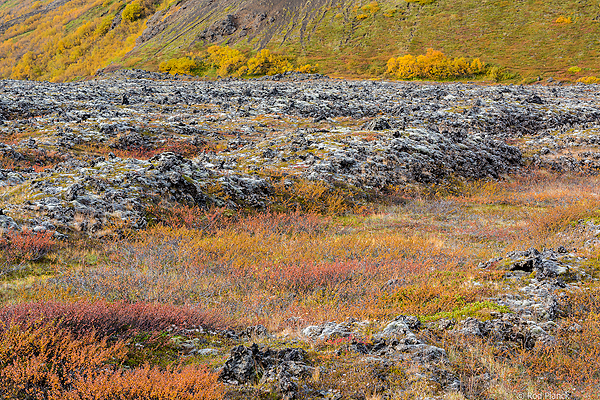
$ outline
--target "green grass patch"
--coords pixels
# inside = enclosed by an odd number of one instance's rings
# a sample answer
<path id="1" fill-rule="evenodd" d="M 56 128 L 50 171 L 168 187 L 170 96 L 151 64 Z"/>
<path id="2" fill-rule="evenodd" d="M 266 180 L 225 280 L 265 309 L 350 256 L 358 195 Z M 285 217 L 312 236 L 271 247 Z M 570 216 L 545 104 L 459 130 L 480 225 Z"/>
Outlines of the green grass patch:
<path id="1" fill-rule="evenodd" d="M 482 320 L 490 319 L 490 312 L 498 312 L 507 313 L 511 311 L 508 307 L 499 305 L 486 299 L 485 301 L 477 301 L 461 307 L 455 307 L 452 311 L 444 312 L 440 312 L 430 316 L 420 316 L 421 322 L 428 322 L 443 319 L 453 319 L 460 320 L 472 317 Z"/>

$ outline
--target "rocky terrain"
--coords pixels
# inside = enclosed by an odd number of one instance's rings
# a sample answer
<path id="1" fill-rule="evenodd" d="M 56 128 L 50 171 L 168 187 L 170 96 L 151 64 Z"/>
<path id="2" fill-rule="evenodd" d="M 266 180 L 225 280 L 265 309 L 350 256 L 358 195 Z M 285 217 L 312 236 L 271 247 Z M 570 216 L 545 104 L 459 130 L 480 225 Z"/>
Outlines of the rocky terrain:
<path id="1" fill-rule="evenodd" d="M 566 310 L 560 308 L 558 301 L 590 280 L 579 266 L 586 261 L 563 247 L 540 252 L 534 248 L 521 252 L 508 253 L 505 258 L 494 259 L 482 264 L 480 268 L 491 268 L 501 263 L 509 282 L 513 279 L 518 285 L 508 284 L 499 291 L 506 293 L 498 298 L 487 299 L 503 306 L 497 311 L 492 311 L 488 318 L 440 318 L 424 323 L 415 316 L 398 315 L 393 321 L 351 320 L 339 323 L 333 322 L 307 326 L 297 335 L 272 335 L 262 325 L 250 327 L 243 331 L 212 332 L 234 344 L 220 373 L 220 379 L 232 388 L 262 386 L 263 390 L 276 392 L 285 399 L 308 398 L 345 399 L 337 390 L 317 390 L 299 384 L 304 378 L 334 372 L 312 364 L 305 349 L 322 354 L 332 353 L 349 359 L 360 368 L 365 379 L 370 379 L 374 393 L 386 393 L 391 399 L 403 393 L 419 393 L 422 384 L 432 387 L 438 395 L 415 397 L 421 399 L 446 399 L 453 394 L 457 396 L 465 390 L 465 385 L 453 370 L 447 351 L 431 343 L 437 338 L 449 335 L 464 343 L 467 348 L 471 340 L 479 340 L 489 343 L 502 352 L 517 352 L 521 349 L 539 353 L 553 345 L 557 334 L 581 331 L 581 326 L 575 323 L 567 327 L 559 327 L 556 322 Z M 222 350 L 206 347 L 206 342 L 196 340 L 179 341 L 178 346 L 187 354 L 219 354 Z M 394 392 L 392 383 L 396 377 L 391 374 L 376 371 L 389 371 L 392 366 L 407 367 L 403 375 L 402 393 Z M 490 380 L 490 374 L 470 378 L 484 382 Z M 537 275 L 525 285 L 521 284 L 532 271 Z M 191 339 L 194 332 L 187 332 Z"/>
<path id="2" fill-rule="evenodd" d="M 480 86 L 464 84 L 431 85 L 367 81 L 339 81 L 320 76 L 276 76 L 271 79 L 204 81 L 183 80 L 171 81 L 155 80 L 157 74 L 139 72 L 78 83 L 57 84 L 3 80 L 0 87 L 2 144 L 0 155 L 5 165 L 0 171 L 2 193 L 3 226 L 26 226 L 36 230 L 99 232 L 109 223 L 126 223 L 138 228 L 145 226 L 144 209 L 149 203 L 164 199 L 198 206 L 262 207 L 273 201 L 272 183 L 283 179 L 286 185 L 300 179 L 323 182 L 330 187 L 342 187 L 357 193 L 372 193 L 395 187 L 440 183 L 457 178 L 477 179 L 495 178 L 529 164 L 561 170 L 596 170 L 600 165 L 598 126 L 600 111 L 594 86 Z"/>
<path id="3" fill-rule="evenodd" d="M 338 80 L 319 75 L 290 74 L 252 80 L 200 81 L 182 75 L 174 79 L 155 73 L 131 71 L 99 76 L 91 81 L 59 84 L 21 81 L 0 81 L 0 229 L 4 232 L 53 233 L 56 238 L 100 237 L 116 229 L 144 229 L 150 221 L 149 208 L 156 205 L 219 206 L 234 210 L 262 210 L 279 204 L 282 189 L 303 183 L 351 194 L 355 205 L 380 194 L 446 186 L 465 181 L 498 179 L 529 168 L 594 175 L 600 166 L 600 100 L 596 86 L 579 85 L 487 86 L 459 83 L 433 84 Z M 426 319 L 401 314 L 392 320 L 347 320 L 300 326 L 295 334 L 270 333 L 264 326 L 208 333 L 229 345 L 208 346 L 201 330 L 178 331 L 173 345 L 185 355 L 226 357 L 218 378 L 233 390 L 255 394 L 256 384 L 286 398 L 344 398 L 339 392 L 302 385 L 303 379 L 332 372 L 315 364 L 315 354 L 345 354 L 372 375 L 373 393 L 389 393 L 392 366 L 411 366 L 402 372 L 403 390 L 418 392 L 420 385 L 436 388 L 437 398 L 464 392 L 465 384 L 453 367 L 448 350 L 439 346 L 443 337 L 487 341 L 503 351 L 539 352 L 555 342 L 562 329 L 580 330 L 576 324 L 559 328 L 556 321 L 565 313 L 560 304 L 565 295 L 594 280 L 584 267 L 588 261 L 574 249 L 562 247 L 516 251 L 480 264 L 480 271 L 500 271 L 502 280 L 496 283 L 495 294 L 481 299 L 481 308 L 491 308 L 488 318 L 448 316 Z M 484 382 L 490 377 L 483 373 L 471 378 Z M 586 230 L 598 230 L 593 221 L 587 221 Z M 394 287 L 397 281 L 391 279 L 385 287 Z M 593 246 L 595 233 L 586 245 Z"/>

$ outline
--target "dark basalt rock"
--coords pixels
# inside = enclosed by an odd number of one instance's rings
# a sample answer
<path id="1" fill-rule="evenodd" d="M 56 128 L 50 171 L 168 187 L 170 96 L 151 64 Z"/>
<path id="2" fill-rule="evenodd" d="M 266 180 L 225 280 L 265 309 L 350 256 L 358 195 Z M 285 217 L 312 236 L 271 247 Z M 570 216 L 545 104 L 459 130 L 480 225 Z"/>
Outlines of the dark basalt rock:
<path id="1" fill-rule="evenodd" d="M 255 342 L 251 347 L 239 346 L 232 349 L 229 357 L 219 375 L 221 381 L 232 384 L 242 384 L 275 381 L 278 389 L 284 398 L 291 399 L 295 397 L 298 389 L 297 380 L 306 374 L 309 369 L 306 363 L 306 351 L 299 348 L 288 348 L 278 349 L 260 348 Z"/>
<path id="2" fill-rule="evenodd" d="M 385 188 L 446 183 L 450 179 L 491 179 L 516 171 L 526 164 L 563 171 L 594 173 L 600 169 L 600 110 L 596 93 L 579 86 L 553 87 L 479 86 L 453 83 L 437 84 L 334 80 L 318 74 L 287 73 L 250 80 L 227 79 L 211 82 L 143 70 L 99 71 L 95 81 L 55 84 L 46 82 L 0 81 L 0 130 L 7 135 L 24 132 L 34 126 L 36 132 L 44 132 L 43 137 L 25 137 L 20 144 L 0 145 L 0 156 L 17 164 L 30 160 L 32 150 L 58 153 L 63 162 L 45 170 L 11 168 L 0 171 L 0 187 L 28 184 L 34 189 L 23 202 L 5 205 L 6 213 L 26 226 L 36 217 L 65 231 L 100 226 L 116 218 L 144 227 L 143 204 L 161 199 L 200 206 L 263 207 L 273 201 L 270 174 L 284 177 L 287 186 L 297 179 L 324 182 L 329 186 L 350 186 L 362 193 L 377 193 Z M 539 263 L 534 256 L 512 262 L 513 268 L 530 270 L 551 279 L 556 275 L 550 259 Z M 222 35 L 233 31 L 237 18 L 229 15 L 219 27 Z M 78 154 L 80 147 L 96 152 L 109 146 L 114 152 L 103 156 Z M 166 162 L 170 155 L 145 161 L 144 154 L 180 153 L 179 158 Z M 96 220 L 93 224 L 74 223 L 75 216 Z M 82 192 L 65 192 L 75 184 L 82 186 Z M 258 116 L 269 116 L 274 122 L 260 122 Z M 250 18 L 267 20 L 256 13 Z M 525 159 L 521 149 L 532 155 Z M 584 146 L 586 151 L 571 151 Z M 347 118 L 342 127 L 339 118 Z M 527 142 L 520 138 L 531 135 Z"/>

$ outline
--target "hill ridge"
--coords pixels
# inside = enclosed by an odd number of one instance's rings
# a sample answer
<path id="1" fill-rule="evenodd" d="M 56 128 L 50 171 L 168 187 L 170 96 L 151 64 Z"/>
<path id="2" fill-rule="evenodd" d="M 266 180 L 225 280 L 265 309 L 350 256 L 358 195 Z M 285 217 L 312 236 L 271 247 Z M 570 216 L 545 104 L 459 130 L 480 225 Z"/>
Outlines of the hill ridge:
<path id="1" fill-rule="evenodd" d="M 573 81 L 581 77 L 600 74 L 598 59 L 600 9 L 591 1 L 560 1 L 510 3 L 505 1 L 441 0 L 422 2 L 391 0 L 373 1 L 353 0 L 315 0 L 308 2 L 293 0 L 269 1 L 211 0 L 27 0 L 19 2 L 7 0 L 0 7 L 0 75 L 9 78 L 59 81 L 85 78 L 111 63 L 126 68 L 140 68 L 155 71 L 163 61 L 190 54 L 199 54 L 211 44 L 230 45 L 249 52 L 267 48 L 279 54 L 296 58 L 303 63 L 318 63 L 323 73 L 346 77 L 381 77 L 385 72 L 388 59 L 406 54 L 422 54 L 429 48 L 440 50 L 452 57 L 481 58 L 484 62 L 515 71 L 523 79 L 551 77 Z M 130 12 L 137 7 L 139 12 L 128 19 L 121 17 L 127 8 Z"/>

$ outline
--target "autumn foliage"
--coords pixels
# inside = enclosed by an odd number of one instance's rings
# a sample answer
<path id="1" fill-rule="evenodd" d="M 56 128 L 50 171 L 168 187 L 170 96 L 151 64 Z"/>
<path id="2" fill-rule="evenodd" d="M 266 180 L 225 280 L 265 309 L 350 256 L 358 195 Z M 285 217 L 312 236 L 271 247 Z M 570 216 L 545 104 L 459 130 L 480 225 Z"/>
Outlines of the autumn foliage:
<path id="1" fill-rule="evenodd" d="M 298 65 L 293 58 L 274 54 L 269 49 L 262 49 L 252 56 L 237 49 L 226 46 L 213 45 L 208 47 L 205 54 L 192 54 L 179 58 L 175 58 L 162 62 L 159 67 L 161 72 L 200 75 L 213 71 L 220 76 L 252 76 L 273 75 L 288 72 L 316 73 L 319 65 Z"/>
<path id="2" fill-rule="evenodd" d="M 426 53 L 427 54 L 415 56 L 409 54 L 404 56 L 389 59 L 387 63 L 387 73 L 394 78 L 405 80 L 417 79 L 444 80 L 481 75 L 485 73 L 486 67 L 484 63 L 478 58 L 470 60 L 463 57 L 453 58 L 447 57 L 444 53 L 429 48 Z"/>
<path id="3" fill-rule="evenodd" d="M 172 366 L 164 368 L 147 364 L 127 369 L 121 367 L 131 352 L 129 338 L 136 332 L 159 332 L 169 325 L 190 323 L 200 325 L 212 320 L 202 313 L 179 307 L 142 304 L 111 304 L 106 302 L 50 303 L 39 302 L 0 307 L 0 397 L 14 399 L 69 399 L 73 400 L 130 399 L 166 400 L 171 399 L 210 400 L 222 398 L 222 387 L 217 381 L 217 375 L 203 366 Z"/>
<path id="4" fill-rule="evenodd" d="M 50 252 L 57 246 L 57 242 L 53 236 L 53 232 L 34 232 L 29 230 L 17 231 L 10 230 L 4 233 L 0 232 L 0 260 L 10 263 L 21 261 L 35 261 L 41 259 Z"/>
<path id="5" fill-rule="evenodd" d="M 216 313 L 203 311 L 191 307 L 139 302 L 135 303 L 121 302 L 108 302 L 103 300 L 83 301 L 65 302 L 50 301 L 21 303 L 0 308 L 0 323 L 9 323 L 26 326 L 33 321 L 45 324 L 55 323 L 58 328 L 70 330 L 78 335 L 94 332 L 104 337 L 112 337 L 116 336 L 129 337 L 141 332 L 161 331 L 171 326 L 186 327 L 216 327 L 223 326 L 223 321 Z"/>
<path id="6" fill-rule="evenodd" d="M 97 70 L 118 59 L 134 47 L 136 38 L 140 35 L 145 27 L 145 17 L 153 14 L 160 5 L 160 0 L 138 0 L 125 2 L 113 0 L 73 0 L 56 8 L 25 18 L 23 22 L 10 26 L 0 34 L 0 75 L 7 78 L 18 79 L 59 81 L 75 79 L 94 75 Z"/>

